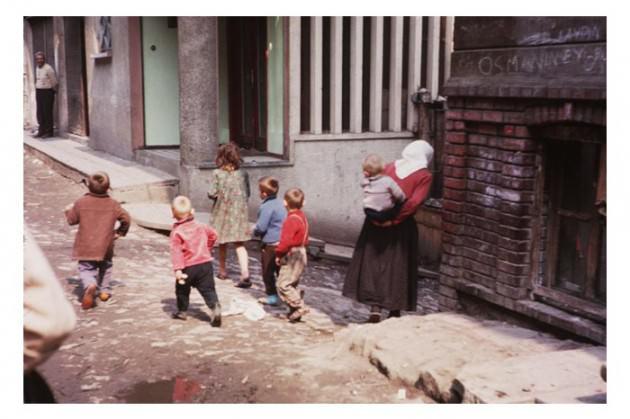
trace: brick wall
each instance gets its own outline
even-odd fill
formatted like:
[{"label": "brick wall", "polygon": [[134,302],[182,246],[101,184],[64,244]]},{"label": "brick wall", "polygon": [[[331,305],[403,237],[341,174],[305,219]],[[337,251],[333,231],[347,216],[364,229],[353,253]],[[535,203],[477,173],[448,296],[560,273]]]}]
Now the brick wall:
[{"label": "brick wall", "polygon": [[[606,334],[601,325],[582,323],[575,317],[555,312],[537,301],[530,301],[532,287],[541,284],[546,273],[547,240],[557,240],[547,229],[549,198],[545,183],[554,181],[552,174],[545,182],[545,162],[555,164],[546,154],[550,141],[605,141],[606,109],[606,17],[538,17],[457,17],[455,21],[454,50],[451,56],[451,74],[441,93],[448,97],[443,163],[443,232],[439,303],[443,310],[455,309],[472,298],[491,303],[489,308],[498,306],[554,326],[601,341]],[[563,35],[584,27],[592,29],[584,37],[569,39]],[[602,318],[600,307],[590,307],[588,316]]]},{"label": "brick wall", "polygon": [[[443,230],[442,261],[440,269],[440,307],[447,310],[458,308],[458,291],[473,294],[503,307],[512,307],[515,301],[528,298],[532,285],[542,283],[544,273],[547,231],[548,191],[538,182],[543,182],[544,141],[553,141],[554,129],[546,130],[553,136],[547,139],[538,138],[536,128],[542,126],[560,126],[567,121],[573,124],[589,124],[579,128],[584,132],[586,126],[605,125],[605,107],[602,102],[584,102],[512,98],[450,97],[447,115],[443,165],[443,203],[442,226]],[[567,138],[567,131],[557,137]]]},{"label": "brick wall", "polygon": [[526,125],[528,102],[511,99],[456,98],[449,101],[446,126],[447,131],[444,152],[443,234],[440,299],[442,308],[451,309],[457,308],[457,296],[454,290],[474,287],[494,296],[494,300],[501,305],[509,305],[509,300],[527,298],[532,266],[532,253],[534,238],[535,210],[534,206],[536,177],[541,157],[541,148]]}]

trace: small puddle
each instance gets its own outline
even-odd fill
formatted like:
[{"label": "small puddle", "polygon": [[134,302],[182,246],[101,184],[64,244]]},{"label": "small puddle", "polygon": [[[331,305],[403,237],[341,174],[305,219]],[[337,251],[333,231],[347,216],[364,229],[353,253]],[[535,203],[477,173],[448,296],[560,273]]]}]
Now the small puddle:
[{"label": "small puddle", "polygon": [[199,383],[181,377],[177,377],[173,379],[150,382],[141,382],[136,384],[119,397],[128,403],[163,403],[192,402],[194,396],[198,394],[201,390]]}]

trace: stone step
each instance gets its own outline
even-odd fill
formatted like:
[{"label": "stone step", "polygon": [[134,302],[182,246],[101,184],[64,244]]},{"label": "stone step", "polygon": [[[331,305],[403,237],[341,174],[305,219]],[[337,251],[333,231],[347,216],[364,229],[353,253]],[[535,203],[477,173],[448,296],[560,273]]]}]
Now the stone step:
[{"label": "stone step", "polygon": [[153,150],[142,149],[135,152],[135,160],[139,163],[143,165],[155,168],[170,174],[175,177],[179,177],[180,157],[179,150],[175,149],[169,149],[161,150],[163,149]]},{"label": "stone step", "polygon": [[572,387],[555,392],[542,394],[536,397],[534,402],[537,404],[576,404],[580,403],[593,404],[607,404],[607,392],[600,393],[594,392],[590,386],[576,388]]},{"label": "stone step", "polygon": [[79,182],[83,180],[88,175],[97,171],[104,171],[108,173],[112,190],[111,196],[122,202],[150,202],[167,203],[177,194],[179,182],[178,178],[159,170],[150,167],[146,167],[134,162],[115,157],[104,152],[94,150],[83,144],[69,139],[53,138],[43,139],[33,138],[25,132],[23,141],[27,151],[44,161],[65,176]]},{"label": "stone step", "polygon": [[606,361],[606,348],[598,346],[512,357],[505,359],[479,363],[469,363],[457,374],[452,389],[458,393],[464,403],[590,403],[605,398],[606,386],[600,375],[601,365]]},{"label": "stone step", "polygon": [[399,379],[408,385],[420,388],[428,395],[438,401],[445,402],[461,402],[461,395],[453,391],[453,382],[465,366],[490,362],[496,362],[514,357],[553,352],[559,350],[580,348],[582,345],[572,341],[560,340],[546,334],[496,321],[482,321],[458,313],[437,313],[423,316],[404,316],[400,318],[392,318],[375,325],[368,324],[355,326],[340,334],[338,338],[341,345],[345,345],[349,350],[365,357],[391,379]]}]

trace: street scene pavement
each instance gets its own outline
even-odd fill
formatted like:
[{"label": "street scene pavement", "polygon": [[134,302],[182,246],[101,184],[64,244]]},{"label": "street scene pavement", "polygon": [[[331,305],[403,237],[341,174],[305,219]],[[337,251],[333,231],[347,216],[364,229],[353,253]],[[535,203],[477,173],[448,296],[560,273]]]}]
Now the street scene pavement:
[{"label": "street scene pavement", "polygon": [[[420,403],[433,401],[426,394],[400,380],[390,379],[363,357],[340,348],[335,340],[338,333],[354,325],[364,323],[368,316],[367,308],[341,296],[346,264],[326,260],[311,260],[301,282],[307,304],[312,310],[300,323],[292,324],[286,321],[286,307],[264,308],[255,301],[264,294],[260,273],[258,242],[248,243],[250,270],[255,285],[246,291],[235,287],[239,270],[233,250],[229,251],[228,280],[216,280],[217,291],[223,306],[224,316],[222,328],[211,328],[207,309],[200,295],[193,289],[188,321],[173,320],[169,315],[176,310],[174,280],[170,265],[168,236],[133,224],[127,236],[117,241],[114,261],[113,298],[88,311],[81,310],[80,301],[83,292],[71,254],[76,229],[67,225],[62,209],[87,191],[84,186],[57,173],[35,157],[24,152],[24,207],[25,227],[30,229],[49,260],[77,314],[77,327],[56,353],[39,369],[51,386],[59,403],[168,403],[172,402],[231,403],[311,403]],[[420,280],[417,316],[437,312],[437,284],[430,280]]]}]

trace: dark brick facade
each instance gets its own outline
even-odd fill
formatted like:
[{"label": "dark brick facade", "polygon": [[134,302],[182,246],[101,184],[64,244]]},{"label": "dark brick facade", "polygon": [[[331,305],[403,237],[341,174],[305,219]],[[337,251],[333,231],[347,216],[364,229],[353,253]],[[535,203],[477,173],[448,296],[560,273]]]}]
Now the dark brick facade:
[{"label": "dark brick facade", "polygon": [[[530,77],[526,74],[475,77],[471,68],[459,74],[456,68],[445,90],[448,97],[448,106],[443,161],[443,231],[442,262],[440,270],[440,307],[445,310],[458,309],[463,296],[472,296],[509,310],[598,341],[605,340],[605,326],[601,332],[596,324],[588,323],[588,327],[568,323],[559,317],[555,319],[543,310],[532,309],[533,289],[541,283],[545,268],[545,248],[547,240],[547,191],[542,185],[546,142],[573,139],[575,132],[605,127],[605,72],[598,71],[589,78],[583,67],[565,68],[567,72],[575,71],[577,76],[552,84],[540,72]],[[456,18],[455,56],[461,64],[485,55],[478,51],[468,52],[475,46],[474,33],[466,32],[466,38],[458,37],[458,22]],[[605,22],[598,18],[580,20],[584,27],[599,29],[597,41],[605,45]],[[480,18],[482,25],[491,25],[504,18]],[[459,25],[473,28],[474,18],[462,18]],[[510,54],[517,56],[524,54],[520,45],[514,45]],[[543,26],[552,22],[554,18],[544,18]],[[489,48],[487,57],[495,57],[495,52]],[[516,23],[520,18],[508,18]],[[467,49],[458,51],[463,44]],[[583,36],[589,35],[584,28]]]}]

